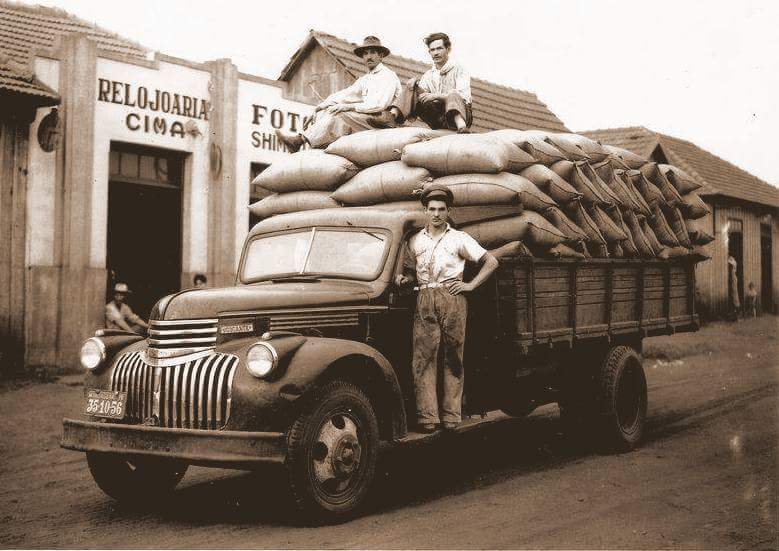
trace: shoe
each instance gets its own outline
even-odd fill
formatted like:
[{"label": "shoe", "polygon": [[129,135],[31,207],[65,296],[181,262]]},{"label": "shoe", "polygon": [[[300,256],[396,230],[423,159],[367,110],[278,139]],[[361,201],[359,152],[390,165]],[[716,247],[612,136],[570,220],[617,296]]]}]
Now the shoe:
[{"label": "shoe", "polygon": [[417,426],[417,432],[425,434],[430,434],[437,431],[436,425],[432,423],[419,423]]},{"label": "shoe", "polygon": [[277,137],[286,147],[292,153],[298,152],[304,143],[304,138],[299,134],[285,131],[281,129],[276,129],[275,133]]},{"label": "shoe", "polygon": [[386,128],[394,128],[398,126],[398,122],[396,116],[388,110],[382,111],[382,113],[368,117],[367,122],[371,127],[379,129]]},{"label": "shoe", "polygon": [[461,127],[463,128],[458,128],[457,131],[458,134],[470,134],[471,132],[471,130],[467,127]]},{"label": "shoe", "polygon": [[460,423],[458,422],[445,421],[444,423],[443,421],[443,429],[449,431],[454,430],[458,427]]}]

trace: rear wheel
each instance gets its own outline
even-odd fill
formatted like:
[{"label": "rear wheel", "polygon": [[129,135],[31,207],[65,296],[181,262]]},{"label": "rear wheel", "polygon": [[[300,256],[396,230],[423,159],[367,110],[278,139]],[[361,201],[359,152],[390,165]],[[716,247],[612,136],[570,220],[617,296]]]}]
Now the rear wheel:
[{"label": "rear wheel", "polygon": [[598,421],[600,435],[607,446],[620,450],[635,449],[644,433],[647,409],[647,384],[640,357],[634,349],[628,346],[618,346],[611,349],[606,356],[601,370],[598,407],[599,412]]},{"label": "rear wheel", "polygon": [[287,437],[287,451],[286,464],[292,493],[298,507],[306,514],[316,519],[331,522],[345,518],[359,509],[365,502],[373,479],[378,455],[379,433],[375,412],[369,399],[361,389],[351,383],[337,380],[327,384],[316,391],[290,428]]},{"label": "rear wheel", "polygon": [[86,452],[87,460],[90,471],[97,485],[109,496],[119,501],[134,502],[142,500],[147,501],[151,498],[157,499],[170,495],[184,476],[188,465],[178,461],[161,458],[148,457],[140,458],[130,458],[115,454],[92,452]]}]

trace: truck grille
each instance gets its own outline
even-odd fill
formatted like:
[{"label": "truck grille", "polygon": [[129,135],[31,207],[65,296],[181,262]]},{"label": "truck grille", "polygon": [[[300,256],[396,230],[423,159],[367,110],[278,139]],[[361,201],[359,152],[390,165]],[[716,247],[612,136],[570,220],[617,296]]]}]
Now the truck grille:
[{"label": "truck grille", "polygon": [[122,355],[116,363],[111,380],[111,390],[128,392],[126,410],[131,422],[141,422],[157,418],[155,423],[163,427],[201,429],[223,429],[230,416],[232,383],[238,363],[238,357],[228,354],[216,353],[174,366],[156,367],[145,363],[141,352],[129,352]]},{"label": "truck grille", "polygon": [[196,320],[150,320],[147,354],[149,358],[156,359],[173,358],[213,349],[216,343],[217,335],[217,319],[200,319]]}]

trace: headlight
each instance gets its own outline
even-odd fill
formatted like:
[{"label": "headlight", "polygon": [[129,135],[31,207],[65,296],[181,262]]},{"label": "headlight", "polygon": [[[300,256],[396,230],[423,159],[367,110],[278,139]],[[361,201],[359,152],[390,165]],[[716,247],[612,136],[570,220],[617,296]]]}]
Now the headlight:
[{"label": "headlight", "polygon": [[278,363],[278,355],[274,347],[267,343],[257,343],[248,350],[246,358],[248,371],[255,377],[260,378],[265,377],[274,370]]},{"label": "headlight", "polygon": [[83,367],[89,370],[93,370],[100,366],[106,357],[106,349],[102,340],[98,338],[93,337],[86,340],[82,346],[80,352],[80,360]]}]

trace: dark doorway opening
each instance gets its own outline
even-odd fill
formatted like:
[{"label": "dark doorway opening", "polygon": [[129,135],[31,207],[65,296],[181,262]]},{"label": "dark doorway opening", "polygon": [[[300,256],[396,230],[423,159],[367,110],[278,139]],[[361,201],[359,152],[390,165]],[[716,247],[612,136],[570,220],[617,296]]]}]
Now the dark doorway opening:
[{"label": "dark doorway opening", "polygon": [[154,304],[163,296],[180,290],[182,243],[182,210],[181,187],[183,164],[183,155],[164,150],[139,147],[112,143],[110,154],[107,243],[107,262],[108,272],[107,301],[111,298],[114,284],[118,281],[127,283],[132,293],[126,300],[137,315],[147,319]]},{"label": "dark doorway opening", "polygon": [[761,238],[760,242],[761,254],[761,283],[760,306],[763,312],[773,312],[774,308],[773,298],[772,257],[772,228],[770,224],[761,224]]},{"label": "dark doorway opening", "polygon": [[730,218],[728,233],[728,255],[736,260],[736,277],[735,286],[730,280],[730,274],[728,284],[729,300],[729,304],[734,304],[733,297],[733,293],[736,292],[738,296],[738,304],[744,305],[744,281],[743,258],[743,221]]},{"label": "dark doorway opening", "polygon": [[[264,189],[259,186],[252,183],[255,178],[269,166],[268,164],[258,163],[251,163],[250,176],[250,205],[272,194],[270,191]],[[250,212],[249,215],[249,230],[261,220],[261,219]]]}]

